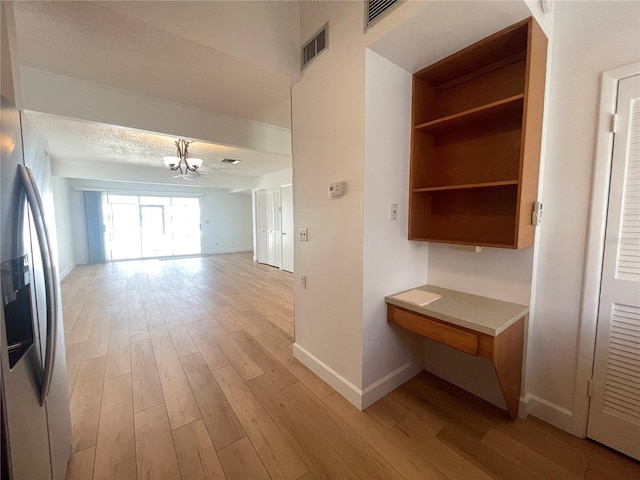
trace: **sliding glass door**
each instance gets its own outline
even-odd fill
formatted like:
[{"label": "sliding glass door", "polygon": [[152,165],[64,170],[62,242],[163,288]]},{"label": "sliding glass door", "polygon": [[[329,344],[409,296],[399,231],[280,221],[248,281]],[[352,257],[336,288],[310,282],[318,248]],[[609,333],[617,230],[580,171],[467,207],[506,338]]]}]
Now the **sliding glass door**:
[{"label": "sliding glass door", "polygon": [[198,198],[123,195],[106,194],[104,209],[106,216],[105,242],[110,260],[162,257],[201,254],[200,203]]},{"label": "sliding glass door", "polygon": [[106,199],[108,216],[105,222],[107,226],[105,234],[105,242],[107,253],[111,260],[133,259],[142,257],[140,219],[138,196],[133,196],[115,195],[107,194],[104,198]]}]

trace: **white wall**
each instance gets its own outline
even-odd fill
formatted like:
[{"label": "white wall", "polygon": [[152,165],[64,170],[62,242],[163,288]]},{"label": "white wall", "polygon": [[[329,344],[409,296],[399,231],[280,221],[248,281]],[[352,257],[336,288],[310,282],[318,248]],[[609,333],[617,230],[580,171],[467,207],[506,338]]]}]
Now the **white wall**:
[{"label": "white wall", "polygon": [[[359,2],[302,2],[300,8],[301,38],[307,39],[329,21],[329,48],[304,69],[302,79],[292,88],[293,180],[295,207],[294,218],[295,228],[308,227],[309,241],[295,243],[295,276],[307,275],[307,290],[302,290],[294,281],[296,344],[293,354],[354,403],[358,403],[362,384],[362,292],[364,121],[364,49],[362,45],[363,5]],[[338,181],[346,182],[345,195],[339,198],[328,198],[328,184]]]},{"label": "white wall", "polygon": [[72,118],[169,134],[187,138],[194,138],[215,143],[246,148],[259,151],[290,155],[291,151],[291,138],[289,129],[242,119],[137,94],[123,90],[26,67],[20,67],[24,109]]},{"label": "white wall", "polygon": [[71,213],[70,192],[67,178],[52,177],[51,181],[54,204],[58,254],[58,264],[60,279],[63,279],[76,265],[74,253],[75,249],[73,235]]},{"label": "white wall", "polygon": [[251,194],[247,193],[228,193],[222,190],[207,189],[201,202],[202,216],[204,220],[202,232],[203,247],[202,254],[222,253],[252,250]]},{"label": "white wall", "polygon": [[89,263],[88,239],[86,229],[86,218],[84,206],[84,199],[82,191],[73,190],[72,185],[73,180],[69,180],[69,200],[70,208],[69,212],[71,224],[71,234],[74,247],[74,263],[77,265],[83,265]]},{"label": "white wall", "polygon": [[[530,332],[526,390],[530,396],[529,412],[570,430],[574,413],[574,380],[576,376],[577,342],[582,326],[579,318],[585,260],[586,238],[595,147],[594,143],[601,73],[640,59],[640,2],[555,2],[553,57],[548,93],[550,98],[545,130],[547,144],[542,181],[541,198],[545,206],[544,218],[539,232],[533,320]],[[586,382],[578,388],[584,401],[586,394]]]},{"label": "white wall", "polygon": [[253,190],[266,190],[292,184],[293,174],[292,168],[288,168],[283,170],[259,177],[254,179],[253,184]]},{"label": "white wall", "polygon": [[[387,323],[385,296],[427,283],[427,243],[407,241],[408,208],[409,160],[412,74],[370,50],[366,50],[365,145],[364,188],[363,262],[363,388],[365,395],[363,406],[367,405],[369,399],[377,400],[380,393],[386,393],[422,370],[421,342],[419,337]],[[398,203],[398,220],[390,221],[390,206],[392,202]],[[371,395],[366,395],[371,387],[378,390]]]},{"label": "white wall", "polygon": [[17,53],[15,29],[15,22],[12,3],[2,2],[0,9],[0,42],[1,52],[0,59],[1,63],[0,68],[0,80],[1,94],[20,109],[21,103],[21,92],[19,72],[17,61]]},{"label": "white wall", "polygon": [[[152,9],[140,2],[109,2],[107,7],[133,17],[184,37],[277,72],[289,74],[294,78],[299,77],[299,57],[298,2],[286,1],[273,2],[253,1],[249,2],[217,1],[204,4],[193,10],[175,2],[156,2]],[[177,16],[181,17],[181,22],[171,21]],[[183,27],[185,23],[190,26],[186,32]]]},{"label": "white wall", "polygon": [[429,270],[429,281],[436,285],[478,295],[491,297],[501,300],[528,305],[530,301],[533,254],[533,249],[514,250],[493,248],[485,248],[483,252],[472,252],[456,250],[445,244],[430,244]]},{"label": "white wall", "polygon": [[[301,81],[292,88],[293,179],[295,206],[294,218],[295,228],[309,227],[309,242],[296,242],[295,276],[307,275],[307,290],[300,289],[299,282],[294,282],[296,334],[295,355],[355,405],[361,407],[383,393],[402,372],[410,372],[412,351],[408,337],[389,329],[380,310],[382,297],[414,278],[425,281],[426,246],[412,246],[398,238],[401,227],[384,224],[377,198],[371,197],[371,215],[365,220],[365,53],[367,45],[423,7],[423,2],[403,2],[363,35],[363,8],[360,2],[302,2],[300,4],[301,39],[307,39],[328,21],[329,25],[329,48],[304,69]],[[370,245],[364,238],[366,227],[371,235],[377,235],[377,227],[385,228],[383,237],[402,245],[398,251],[398,268],[392,266],[391,283],[375,282],[367,284],[369,298],[376,297],[374,306],[366,302],[366,319],[364,311],[364,249],[368,248],[369,259],[378,254],[382,246],[372,239]],[[370,123],[371,185],[377,184],[390,168],[374,150],[379,148],[386,152],[401,148],[402,138],[408,143],[407,118],[390,130],[390,138],[371,138],[383,125],[375,121]],[[372,70],[387,71],[382,82],[401,87],[409,95],[406,82],[407,74],[396,67],[372,60]],[[405,206],[407,199],[400,199],[400,179],[376,193],[385,204],[391,197]],[[409,102],[408,97],[398,105],[372,103],[370,108],[381,109],[401,118]],[[421,273],[409,273],[405,280],[399,280],[400,265],[407,265],[409,258],[420,259]],[[328,198],[329,183],[345,181],[345,194],[339,198]],[[382,277],[381,269],[369,261],[367,272],[378,278]],[[408,144],[396,154],[404,156],[408,170]],[[383,86],[372,83],[372,92]],[[366,361],[364,355],[365,343],[368,350]],[[388,359],[380,358],[393,350]],[[371,327],[370,335],[363,330]]]},{"label": "white wall", "polygon": [[[295,282],[296,345],[293,353],[356,405],[363,406],[363,395],[381,393],[389,377],[412,364],[412,346],[406,335],[399,336],[386,325],[383,299],[385,295],[423,283],[427,280],[426,246],[406,240],[410,101],[409,74],[392,63],[409,65],[416,60],[407,57],[406,50],[433,57],[433,61],[453,52],[451,44],[468,37],[479,40],[489,21],[503,28],[531,14],[523,2],[474,2],[444,2],[406,2],[401,4],[363,35],[362,30],[362,5],[356,2],[306,2],[301,4],[301,38],[307,38],[329,20],[329,49],[306,67],[300,81],[292,89],[295,228],[309,226],[309,242],[296,244],[296,275],[307,275],[307,290],[301,290]],[[529,301],[532,253],[523,253],[507,267],[511,300]],[[340,199],[329,200],[326,195],[328,183],[346,180],[346,195]],[[399,202],[404,225],[390,226],[387,221],[391,198]],[[399,61],[388,62],[372,53],[364,55],[367,45],[375,45],[375,51],[396,55]],[[496,265],[484,270],[499,274],[493,285],[501,284],[501,267]],[[446,24],[445,32],[432,39],[428,33]],[[404,162],[403,170],[390,168],[390,161]],[[362,91],[367,91],[371,102],[365,104]],[[499,255],[488,252],[484,259]],[[377,95],[387,96],[391,99],[376,99]],[[394,246],[385,250],[385,242]]]},{"label": "white wall", "polygon": [[116,182],[73,179],[68,181],[70,192],[70,213],[75,251],[75,263],[86,264],[88,259],[83,193],[75,189],[84,187],[127,194],[141,195],[150,194],[185,196],[196,195],[201,196],[202,234],[202,254],[209,254],[252,250],[251,220],[251,198],[249,194],[232,193],[219,189],[200,188],[143,184],[128,182]]}]

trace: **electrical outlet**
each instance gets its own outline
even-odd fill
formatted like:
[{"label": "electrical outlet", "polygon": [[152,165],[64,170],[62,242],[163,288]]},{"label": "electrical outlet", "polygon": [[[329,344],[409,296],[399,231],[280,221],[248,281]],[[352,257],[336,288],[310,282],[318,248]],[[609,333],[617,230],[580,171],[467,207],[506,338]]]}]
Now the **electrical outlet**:
[{"label": "electrical outlet", "polygon": [[398,203],[394,203],[396,202],[390,204],[390,220],[393,221],[397,221],[398,217]]},{"label": "electrical outlet", "polygon": [[306,289],[306,287],[307,279],[305,275],[301,275],[303,276],[300,276],[300,286],[302,289]]},{"label": "electrical outlet", "polygon": [[540,202],[534,202],[532,213],[532,217],[531,221],[532,225],[537,226],[541,224],[543,213],[543,204]]},{"label": "electrical outlet", "polygon": [[305,227],[298,229],[298,235],[299,233],[298,239],[299,241],[304,242],[308,241],[308,229]]}]

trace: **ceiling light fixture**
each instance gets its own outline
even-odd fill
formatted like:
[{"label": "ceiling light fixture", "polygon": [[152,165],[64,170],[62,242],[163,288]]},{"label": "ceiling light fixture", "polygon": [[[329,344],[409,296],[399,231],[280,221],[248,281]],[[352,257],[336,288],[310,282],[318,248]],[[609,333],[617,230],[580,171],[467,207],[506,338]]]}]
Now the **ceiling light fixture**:
[{"label": "ceiling light fixture", "polygon": [[188,147],[191,142],[181,139],[180,139],[174,142],[177,148],[177,156],[167,156],[163,157],[163,161],[170,171],[174,171],[179,170],[183,176],[189,172],[196,172],[202,164],[203,160],[198,158],[188,158]]},{"label": "ceiling light fixture", "polygon": [[225,158],[220,160],[221,163],[229,164],[234,165],[240,163],[240,160],[228,158]]}]

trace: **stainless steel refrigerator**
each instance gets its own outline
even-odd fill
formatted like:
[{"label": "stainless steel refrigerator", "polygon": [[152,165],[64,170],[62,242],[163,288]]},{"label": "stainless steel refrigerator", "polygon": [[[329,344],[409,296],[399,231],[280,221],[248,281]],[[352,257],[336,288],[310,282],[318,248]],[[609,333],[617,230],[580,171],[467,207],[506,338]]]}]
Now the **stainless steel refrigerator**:
[{"label": "stainless steel refrigerator", "polygon": [[2,302],[0,328],[0,383],[2,442],[2,476],[15,480],[64,480],[71,450],[71,431],[60,288],[57,267],[57,257],[50,166],[46,142],[28,123],[6,98],[2,96],[0,123],[0,287]]}]

